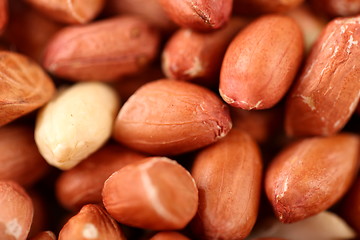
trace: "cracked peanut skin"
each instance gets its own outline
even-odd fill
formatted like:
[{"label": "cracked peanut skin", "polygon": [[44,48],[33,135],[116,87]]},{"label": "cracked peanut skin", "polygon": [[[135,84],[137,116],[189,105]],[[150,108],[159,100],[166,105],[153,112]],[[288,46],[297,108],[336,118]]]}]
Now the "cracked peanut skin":
[{"label": "cracked peanut skin", "polygon": [[233,0],[159,0],[159,2],[162,6],[165,11],[172,20],[180,26],[189,28],[200,31],[208,31],[218,29],[225,25],[230,18],[232,9]]},{"label": "cracked peanut skin", "polygon": [[335,134],[343,128],[355,110],[359,100],[360,94],[360,62],[358,61],[360,54],[359,39],[360,41],[360,17],[352,18],[341,18],[333,20],[328,24],[315,44],[307,60],[301,75],[295,82],[294,88],[288,97],[285,116],[285,127],[286,131],[289,136],[300,136],[319,135],[326,136]]},{"label": "cracked peanut skin", "polygon": [[219,90],[222,97],[226,102],[232,106],[248,110],[255,109],[265,109],[270,108],[280,101],[287,91],[294,79],[300,65],[303,53],[303,37],[300,28],[294,20],[288,17],[279,15],[266,15],[253,22],[240,32],[230,44],[224,58],[221,69]]},{"label": "cracked peanut skin", "polygon": [[127,146],[140,151],[152,154],[161,155],[174,155],[194,150],[212,143],[225,136],[230,130],[232,126],[228,107],[223,103],[219,97],[209,90],[203,87],[190,83],[165,79],[161,79],[144,85],[131,96],[121,109],[115,123],[113,135],[116,140]]},{"label": "cracked peanut skin", "polygon": [[341,134],[329,137],[314,137],[298,141],[288,147],[277,155],[270,164],[267,170],[265,178],[265,191],[277,217],[282,223],[293,223],[317,214],[333,206],[337,201],[343,197],[351,185],[355,178],[359,168],[359,163],[358,165],[360,140],[358,135],[352,134]]}]

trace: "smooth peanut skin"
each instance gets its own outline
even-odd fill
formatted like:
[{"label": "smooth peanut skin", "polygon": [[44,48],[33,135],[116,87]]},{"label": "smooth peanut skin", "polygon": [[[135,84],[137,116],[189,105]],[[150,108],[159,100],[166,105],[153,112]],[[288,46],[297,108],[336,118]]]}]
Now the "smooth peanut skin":
[{"label": "smooth peanut skin", "polygon": [[194,181],[190,173],[179,164],[172,160],[165,157],[148,157],[141,161],[128,165],[112,174],[105,182],[102,194],[104,206],[111,216],[115,218],[118,222],[135,227],[154,230],[172,230],[183,229],[195,215],[198,205],[198,190]]},{"label": "smooth peanut skin", "polygon": [[91,203],[102,203],[102,198],[101,194],[104,182],[112,173],[120,169],[126,165],[144,158],[146,156],[123,147],[117,144],[108,144],[91,155],[77,166],[69,170],[62,173],[57,180],[56,185],[56,192],[57,198],[64,207],[71,210],[75,210],[80,209],[83,205]]},{"label": "smooth peanut skin", "polygon": [[207,33],[199,32],[189,29],[183,28],[177,31],[169,40],[166,45],[162,55],[162,69],[168,78],[189,81],[193,81],[208,86],[214,86],[218,84],[219,74],[221,65],[227,46],[240,29],[244,27],[247,23],[246,19],[232,18],[225,27],[217,31]]},{"label": "smooth peanut skin", "polygon": [[148,22],[160,29],[161,32],[165,34],[169,34],[176,30],[178,26],[172,21],[169,18],[160,4],[158,0],[124,0],[120,1],[116,0],[107,0],[105,10],[106,13],[113,15],[125,14],[128,15],[137,15],[143,17]]},{"label": "smooth peanut skin", "polygon": [[248,25],[244,30],[240,32],[230,44],[225,55],[221,69],[219,90],[222,97],[226,102],[232,106],[242,108],[247,110],[254,109],[265,109],[273,107],[284,96],[291,84],[298,70],[303,54],[303,39],[301,31],[295,21],[288,17],[279,15],[266,15]]},{"label": "smooth peanut skin", "polygon": [[190,240],[189,238],[177,232],[169,231],[165,232],[164,230],[164,232],[160,232],[156,234],[152,237],[151,236],[150,240]]},{"label": "smooth peanut skin", "polygon": [[359,163],[359,152],[360,140],[359,136],[351,134],[342,134],[329,137],[314,137],[298,141],[288,147],[279,153],[271,163],[266,172],[265,185],[266,194],[274,210],[275,214],[280,221],[284,223],[289,223],[296,222],[321,212],[329,208],[343,196],[349,188],[355,177],[358,171]]},{"label": "smooth peanut skin", "polygon": [[200,31],[208,31],[221,28],[223,26],[224,26],[229,19],[231,14],[233,1],[231,0],[159,0],[159,2],[172,20],[180,26],[189,28]]},{"label": "smooth peanut skin", "polygon": [[317,11],[324,12],[331,17],[340,16],[354,16],[360,13],[360,1],[356,0],[310,0],[310,2]]},{"label": "smooth peanut skin", "polygon": [[360,51],[360,17],[351,18],[335,19],[330,22],[323,31],[318,39],[305,63],[304,68],[299,78],[295,82],[292,90],[288,96],[286,104],[285,123],[286,133],[290,136],[304,136],[319,135],[326,136],[335,134],[341,130],[354,112],[360,97],[360,65],[358,58]]},{"label": "smooth peanut skin", "polygon": [[229,240],[244,239],[251,231],[257,217],[260,198],[262,171],[262,162],[260,153],[257,145],[247,133],[237,129],[233,129],[225,138],[201,151],[196,157],[191,171],[199,190],[199,207],[196,215],[192,222],[191,226],[197,237],[201,239],[224,239]]},{"label": "smooth peanut skin", "polygon": [[10,124],[0,128],[0,170],[0,180],[12,180],[24,186],[30,186],[37,182],[49,172],[50,167],[40,154],[34,139],[34,131],[32,127],[20,124]]},{"label": "smooth peanut skin", "polygon": [[56,237],[54,233],[50,231],[44,231],[42,232],[41,232],[35,236],[30,239],[31,240],[56,240]]},{"label": "smooth peanut skin", "polygon": [[0,206],[1,210],[0,215],[0,239],[5,240],[11,240],[15,239],[20,240],[26,240],[29,232],[33,217],[34,211],[31,199],[27,193],[20,185],[13,181],[0,181]]},{"label": "smooth peanut skin", "polygon": [[159,36],[157,31],[142,19],[134,16],[122,16],[84,25],[66,27],[57,33],[55,37],[50,41],[45,52],[43,64],[46,69],[52,73],[60,77],[75,81],[110,81],[115,80],[122,76],[135,73],[143,69],[156,55],[158,50]]},{"label": "smooth peanut skin", "polygon": [[360,233],[360,178],[357,178],[357,179],[349,191],[344,199],[345,200],[341,203],[340,214],[347,222],[357,233]]},{"label": "smooth peanut skin", "polygon": [[12,1],[10,7],[10,20],[5,34],[7,39],[13,44],[17,51],[26,55],[35,60],[39,63],[42,63],[44,51],[47,43],[54,35],[58,31],[63,27],[63,24],[58,23],[53,21],[29,6],[22,1]]},{"label": "smooth peanut skin", "polygon": [[0,35],[3,32],[7,25],[9,16],[8,11],[8,0],[0,0]]},{"label": "smooth peanut skin", "polygon": [[212,143],[225,136],[230,130],[232,126],[228,108],[214,93],[203,87],[190,83],[165,79],[162,79],[145,84],[134,93],[122,107],[115,121],[113,135],[116,140],[127,146],[140,151],[157,155],[174,155],[194,150]]},{"label": "smooth peanut skin", "polygon": [[25,0],[43,14],[49,18],[63,23],[74,24],[83,24],[89,22],[99,14],[105,4],[105,0],[77,0],[73,1],[53,0],[50,1],[46,0]]},{"label": "smooth peanut skin", "polygon": [[306,54],[308,54],[319,36],[326,25],[326,23],[325,19],[316,14],[309,6],[305,5],[302,5],[292,10],[287,12],[286,15],[290,16],[292,18],[297,22],[303,33],[305,50]]},{"label": "smooth peanut skin", "polygon": [[234,11],[236,14],[255,15],[270,13],[278,13],[285,12],[296,7],[300,5],[305,0],[285,0],[287,1],[279,0],[274,0],[270,1],[266,0],[234,0]]}]

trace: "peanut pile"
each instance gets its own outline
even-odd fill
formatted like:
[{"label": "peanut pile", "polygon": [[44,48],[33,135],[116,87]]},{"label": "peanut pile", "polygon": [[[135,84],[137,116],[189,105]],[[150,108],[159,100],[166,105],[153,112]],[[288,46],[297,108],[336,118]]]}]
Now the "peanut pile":
[{"label": "peanut pile", "polygon": [[242,240],[303,240],[357,239],[360,235],[360,0],[73,0],[0,0],[0,240]]}]

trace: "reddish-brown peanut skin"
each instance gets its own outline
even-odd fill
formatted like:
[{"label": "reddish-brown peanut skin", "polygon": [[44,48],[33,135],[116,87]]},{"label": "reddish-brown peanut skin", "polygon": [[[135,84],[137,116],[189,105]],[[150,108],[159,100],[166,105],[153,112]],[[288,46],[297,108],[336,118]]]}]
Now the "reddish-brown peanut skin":
[{"label": "reddish-brown peanut skin", "polygon": [[6,36],[16,49],[18,52],[23,53],[33,59],[40,63],[42,62],[43,54],[47,43],[50,39],[56,32],[60,30],[63,25],[53,21],[30,7],[22,1],[12,1],[10,5],[10,20],[6,32]]},{"label": "reddish-brown peanut skin", "polygon": [[360,55],[360,17],[352,18],[335,19],[328,24],[315,44],[305,64],[304,68],[300,77],[296,80],[293,88],[287,99],[285,118],[285,125],[286,133],[291,136],[321,135],[325,136],[334,134],[342,129],[347,122],[354,111],[358,103],[360,95],[360,63],[358,59]]},{"label": "reddish-brown peanut skin", "polygon": [[152,237],[151,236],[150,240],[190,240],[189,238],[177,232],[169,231],[163,231],[165,232],[160,232],[156,234]]},{"label": "reddish-brown peanut skin", "polygon": [[0,35],[4,30],[8,22],[8,0],[0,0]]},{"label": "reddish-brown peanut skin", "polygon": [[255,240],[286,240],[282,238],[255,238],[257,239],[252,239]]},{"label": "reddish-brown peanut skin", "polygon": [[269,141],[273,141],[272,137],[281,129],[282,125],[282,108],[273,108],[268,110],[256,111],[249,111],[237,108],[230,107],[232,123],[233,121],[233,128],[241,129],[246,132],[255,140],[259,143],[263,144]]},{"label": "reddish-brown peanut skin", "polygon": [[166,45],[162,55],[162,68],[167,78],[190,81],[194,81],[204,85],[211,86],[218,85],[219,74],[222,61],[227,47],[232,39],[247,22],[245,19],[233,18],[229,22],[225,27],[217,31],[205,33],[203,32],[199,32],[186,28],[178,30],[169,40]]},{"label": "reddish-brown peanut skin", "polygon": [[360,179],[358,176],[358,178],[349,191],[341,205],[341,209],[340,214],[353,229],[358,233],[360,233]]},{"label": "reddish-brown peanut skin", "polygon": [[37,234],[37,235],[30,239],[31,240],[56,240],[56,237],[54,233],[50,231],[44,231]]},{"label": "reddish-brown peanut skin", "polygon": [[130,226],[154,230],[172,230],[183,229],[195,215],[198,205],[198,190],[194,181],[189,172],[180,165],[174,161],[164,157],[150,157],[138,162],[128,165],[111,175],[105,182],[102,195],[104,205],[109,214],[119,222]]},{"label": "reddish-brown peanut skin", "polygon": [[25,0],[43,14],[50,18],[60,22],[72,24],[86,23],[90,21],[98,15],[104,6],[105,0],[73,0],[69,1],[59,0]]},{"label": "reddish-brown peanut skin", "polygon": [[104,20],[84,25],[66,27],[57,33],[54,38],[50,41],[45,52],[43,64],[46,69],[55,75],[75,81],[111,81],[125,75],[135,73],[143,69],[156,55],[158,51],[159,35],[157,31],[142,19],[134,16],[123,16]]},{"label": "reddish-brown peanut skin", "polygon": [[169,34],[175,30],[178,26],[172,21],[171,21],[157,0],[107,0],[105,11],[106,12],[113,15],[124,14],[138,15],[142,17],[152,24],[157,27],[165,34]]},{"label": "reddish-brown peanut skin", "polygon": [[55,88],[53,82],[43,70],[34,62],[27,57],[23,55],[7,51],[0,51],[0,90],[0,127],[42,106],[50,100],[55,92]]},{"label": "reddish-brown peanut skin", "polygon": [[66,223],[60,231],[58,240],[65,240],[74,239],[78,240],[99,239],[124,240],[126,239],[122,231],[116,221],[108,214],[104,208],[99,206],[95,204],[89,204],[84,206],[81,210]]},{"label": "reddish-brown peanut skin", "polygon": [[32,221],[34,211],[31,199],[22,187],[15,182],[11,181],[0,181],[0,239],[5,240],[25,240],[29,232]]},{"label": "reddish-brown peanut skin", "polygon": [[56,185],[56,194],[59,201],[64,207],[70,210],[78,210],[84,205],[90,203],[102,203],[102,198],[101,194],[104,182],[112,173],[120,169],[126,165],[143,159],[145,155],[136,152],[123,147],[118,144],[108,144],[90,156],[75,167],[62,173],[57,180]]},{"label": "reddish-brown peanut skin", "polygon": [[159,0],[160,3],[169,16],[174,22],[183,27],[190,28],[195,30],[206,31],[212,30],[220,28],[225,25],[230,18],[231,13],[232,9],[233,0]]},{"label": "reddish-brown peanut skin", "polygon": [[225,138],[201,151],[196,157],[191,171],[199,190],[199,207],[196,215],[192,222],[192,229],[200,239],[225,239],[230,240],[243,239],[249,234],[255,223],[258,213],[258,209],[260,200],[262,167],[262,162],[260,152],[258,147],[254,140],[246,133],[237,129],[233,129]]},{"label": "reddish-brown peanut skin", "polygon": [[254,15],[268,13],[276,13],[285,12],[296,7],[300,5],[305,0],[285,0],[287,1],[279,0],[274,0],[270,1],[266,0],[234,0],[234,5],[233,7],[236,14]]},{"label": "reddish-brown peanut skin", "polygon": [[34,139],[34,131],[32,127],[26,125],[16,124],[10,124],[0,128],[0,176],[0,180],[12,180],[24,186],[30,186],[39,180],[50,171],[50,167],[42,157],[40,154]]},{"label": "reddish-brown peanut skin", "polygon": [[248,25],[244,30],[240,32],[230,44],[225,55],[221,69],[219,90],[223,99],[230,105],[248,110],[253,109],[265,109],[270,108],[276,104],[284,96],[291,84],[298,70],[303,54],[303,37],[300,29],[294,20],[286,16],[276,15],[266,15]]},{"label": "reddish-brown peanut skin", "polygon": [[113,131],[114,138],[123,144],[140,151],[150,153],[156,155],[174,155],[194,150],[212,143],[225,136],[231,130],[231,121],[228,108],[214,93],[203,87],[191,83],[166,79],[162,79],[145,84],[134,93],[122,107],[115,121],[114,132]]},{"label": "reddish-brown peanut skin", "polygon": [[304,4],[296,8],[291,11],[288,11],[286,14],[295,20],[299,25],[303,33],[304,40],[304,44],[306,53],[309,53],[313,45],[316,41],[324,27],[325,27],[326,23],[325,19],[316,14],[310,7]]},{"label": "reddish-brown peanut skin", "polygon": [[343,196],[349,188],[355,177],[358,171],[359,161],[360,141],[359,136],[351,134],[342,134],[329,137],[315,137],[301,140],[291,145],[279,153],[271,163],[266,172],[265,185],[266,194],[274,210],[275,214],[280,221],[284,223],[292,223],[309,217],[329,208]]},{"label": "reddish-brown peanut skin", "polygon": [[310,2],[315,8],[317,10],[324,12],[330,16],[334,17],[335,16],[349,16],[356,15],[360,13],[360,1],[356,0],[310,0]]}]

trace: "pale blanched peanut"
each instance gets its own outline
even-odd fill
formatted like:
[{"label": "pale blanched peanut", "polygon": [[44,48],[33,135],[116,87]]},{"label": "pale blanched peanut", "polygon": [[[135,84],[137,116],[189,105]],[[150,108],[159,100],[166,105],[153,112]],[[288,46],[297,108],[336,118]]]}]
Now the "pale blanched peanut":
[{"label": "pale blanched peanut", "polygon": [[32,202],[30,198],[23,188],[15,182],[11,181],[0,181],[0,240],[25,240],[29,232],[33,217],[34,210]]},{"label": "pale blanched peanut", "polygon": [[184,228],[195,215],[198,205],[198,190],[193,179],[188,171],[175,161],[164,157],[150,157],[138,162],[128,165],[111,175],[105,182],[102,195],[104,206],[111,216],[121,223],[135,227],[156,230],[174,230]]},{"label": "pale blanched peanut", "polygon": [[296,223],[288,224],[284,224],[280,222],[274,218],[266,218],[261,220],[248,239],[253,239],[257,237],[278,237],[290,240],[293,239],[299,240],[320,239],[353,239],[356,235],[355,233],[340,217],[333,213],[325,211],[307,219],[300,221]]},{"label": "pale blanched peanut", "polygon": [[35,130],[35,139],[41,154],[48,162],[48,163],[61,169],[69,169],[73,167],[92,153],[100,148],[106,141],[110,137],[114,120],[118,111],[120,101],[115,90],[102,83],[94,82],[89,83],[79,83],[65,89],[60,90],[57,96],[40,111],[37,118]]}]

